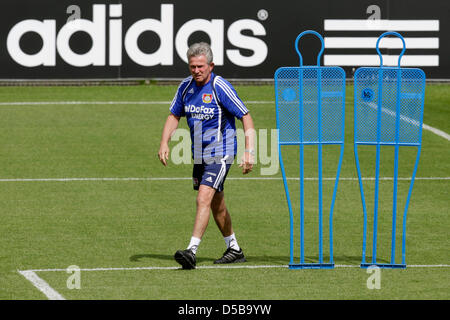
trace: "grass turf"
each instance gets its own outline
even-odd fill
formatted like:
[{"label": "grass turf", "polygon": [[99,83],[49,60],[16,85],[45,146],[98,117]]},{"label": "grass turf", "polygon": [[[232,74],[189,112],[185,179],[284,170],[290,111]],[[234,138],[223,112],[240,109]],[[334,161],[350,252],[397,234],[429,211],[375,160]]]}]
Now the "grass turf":
[{"label": "grass turf", "polygon": [[[0,181],[2,251],[0,255],[0,299],[46,299],[16,270],[66,268],[71,265],[87,268],[109,267],[128,268],[153,266],[166,267],[177,266],[172,257],[175,251],[186,246],[189,239],[195,212],[195,196],[189,180],[147,181]],[[48,178],[157,177],[190,177],[192,165],[161,166],[156,156],[162,127],[168,112],[168,104],[137,105],[133,104],[109,105],[89,104],[4,105],[0,106],[0,179]],[[65,284],[69,274],[63,271],[36,273],[67,299],[448,299],[450,295],[448,269],[435,267],[400,270],[382,270],[381,290],[369,290],[366,285],[369,274],[358,268],[336,268],[332,270],[244,269],[149,270],[81,271],[81,290],[69,290]],[[281,180],[230,180],[226,182],[226,198],[240,245],[244,248],[249,265],[286,265],[289,261],[288,212]],[[449,225],[448,198],[449,180],[416,180],[408,216],[406,260],[408,265],[450,264],[448,230]],[[0,102],[31,101],[171,101],[176,86],[134,86],[126,87],[0,87]],[[334,259],[336,264],[358,265],[361,259],[362,211],[357,180],[342,180],[339,185],[334,217]],[[449,141],[424,130],[422,154],[417,177],[449,177]],[[427,85],[424,122],[446,132],[450,131],[448,104],[450,100],[449,85]],[[390,261],[390,218],[392,181],[382,181],[383,202],[379,233],[379,260]],[[317,261],[316,203],[315,199],[316,181],[308,181],[305,185],[308,196],[306,228],[307,261]],[[346,120],[346,143],[341,178],[356,178],[352,141],[353,115],[352,87],[347,85]],[[220,233],[211,221],[198,252],[198,266],[209,266],[225,249]],[[274,104],[249,104],[257,129],[275,128]],[[243,86],[236,88],[244,101],[274,101],[273,86]],[[409,177],[415,153],[402,149],[400,177]],[[373,176],[373,151],[365,149],[361,158],[366,176]],[[295,150],[287,149],[288,176],[298,176]],[[384,154],[382,177],[392,174],[393,152],[388,148]],[[327,156],[326,176],[333,176],[336,152],[332,149]],[[313,177],[315,152],[311,149],[306,159],[311,168],[305,175]],[[400,181],[399,198],[405,197],[409,181]],[[238,167],[234,164],[228,177],[242,177]],[[260,177],[263,164],[258,163],[250,177]],[[291,194],[298,194],[298,181],[290,181]],[[365,184],[370,199],[373,184],[368,180]],[[325,190],[331,190],[332,182],[324,182]],[[180,127],[188,128],[183,120]],[[281,178],[279,171],[274,177]]]}]

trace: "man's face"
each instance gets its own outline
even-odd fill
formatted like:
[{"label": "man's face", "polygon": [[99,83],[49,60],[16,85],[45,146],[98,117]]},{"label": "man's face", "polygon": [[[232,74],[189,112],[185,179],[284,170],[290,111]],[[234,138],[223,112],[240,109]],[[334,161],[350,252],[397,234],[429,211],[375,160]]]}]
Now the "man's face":
[{"label": "man's face", "polygon": [[200,55],[198,56],[194,56],[189,58],[189,66],[190,72],[197,84],[198,85],[203,85],[207,83],[210,79],[211,73],[213,69],[214,65],[214,63],[210,63],[210,64],[207,63],[207,59],[205,55]]}]

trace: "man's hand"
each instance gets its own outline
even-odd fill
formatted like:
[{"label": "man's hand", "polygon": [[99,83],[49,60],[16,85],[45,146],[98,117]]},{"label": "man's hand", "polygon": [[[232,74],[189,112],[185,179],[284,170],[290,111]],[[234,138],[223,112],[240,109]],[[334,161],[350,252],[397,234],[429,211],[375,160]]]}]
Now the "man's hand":
[{"label": "man's hand", "polygon": [[245,150],[239,167],[242,167],[243,174],[247,174],[252,170],[254,162],[254,151],[255,131],[253,122],[252,118],[248,112],[241,118],[245,135]]},{"label": "man's hand", "polygon": [[169,157],[169,154],[170,150],[167,144],[161,144],[158,154],[159,159],[164,166],[167,166],[167,161]]},{"label": "man's hand", "polygon": [[252,170],[254,162],[254,155],[251,153],[253,152],[245,151],[242,158],[240,165],[238,166],[242,168],[243,175],[248,173]]},{"label": "man's hand", "polygon": [[169,154],[170,150],[168,145],[170,138],[176,129],[178,125],[180,117],[178,117],[172,114],[170,114],[167,119],[164,126],[163,130],[160,144],[160,148],[158,154],[159,159],[164,166],[167,166],[167,161],[169,157]]}]

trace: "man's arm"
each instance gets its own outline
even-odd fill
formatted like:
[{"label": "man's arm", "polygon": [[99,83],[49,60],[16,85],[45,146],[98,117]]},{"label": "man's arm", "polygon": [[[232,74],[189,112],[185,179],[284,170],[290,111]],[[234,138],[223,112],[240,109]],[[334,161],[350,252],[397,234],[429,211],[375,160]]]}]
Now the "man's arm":
[{"label": "man's arm", "polygon": [[247,174],[252,170],[254,162],[254,156],[255,156],[254,152],[255,130],[252,118],[248,112],[241,118],[245,135],[245,150],[239,167],[242,167],[243,174]]},{"label": "man's arm", "polygon": [[166,166],[169,155],[170,150],[168,144],[171,137],[176,129],[177,129],[180,117],[178,117],[172,114],[170,114],[167,119],[164,126],[160,143],[160,148],[158,154],[159,159],[164,166]]}]

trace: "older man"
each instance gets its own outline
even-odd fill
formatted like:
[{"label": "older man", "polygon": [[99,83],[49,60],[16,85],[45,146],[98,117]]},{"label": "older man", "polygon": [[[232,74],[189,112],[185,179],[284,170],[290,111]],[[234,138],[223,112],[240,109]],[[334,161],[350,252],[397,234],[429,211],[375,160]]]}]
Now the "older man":
[{"label": "older man", "polygon": [[254,161],[253,137],[254,129],[253,121],[246,107],[230,83],[212,72],[214,67],[213,56],[210,46],[206,43],[195,43],[188,49],[187,55],[191,76],[183,80],[179,86],[170,107],[170,112],[163,129],[158,156],[163,165],[167,165],[169,154],[169,139],[177,127],[181,117],[186,117],[191,135],[194,164],[193,171],[193,189],[198,190],[196,215],[191,239],[187,249],[177,251],[174,256],[175,260],[182,265],[183,269],[194,269],[196,265],[196,252],[209,221],[210,210],[212,211],[214,219],[224,238],[227,248],[223,256],[213,263],[233,263],[246,261],[242,250],[239,246],[233,230],[230,215],[225,204],[224,193],[224,184],[227,174],[236,155],[237,148],[235,118],[242,121],[245,134],[245,151],[240,166],[244,174],[249,173],[252,169]]}]

